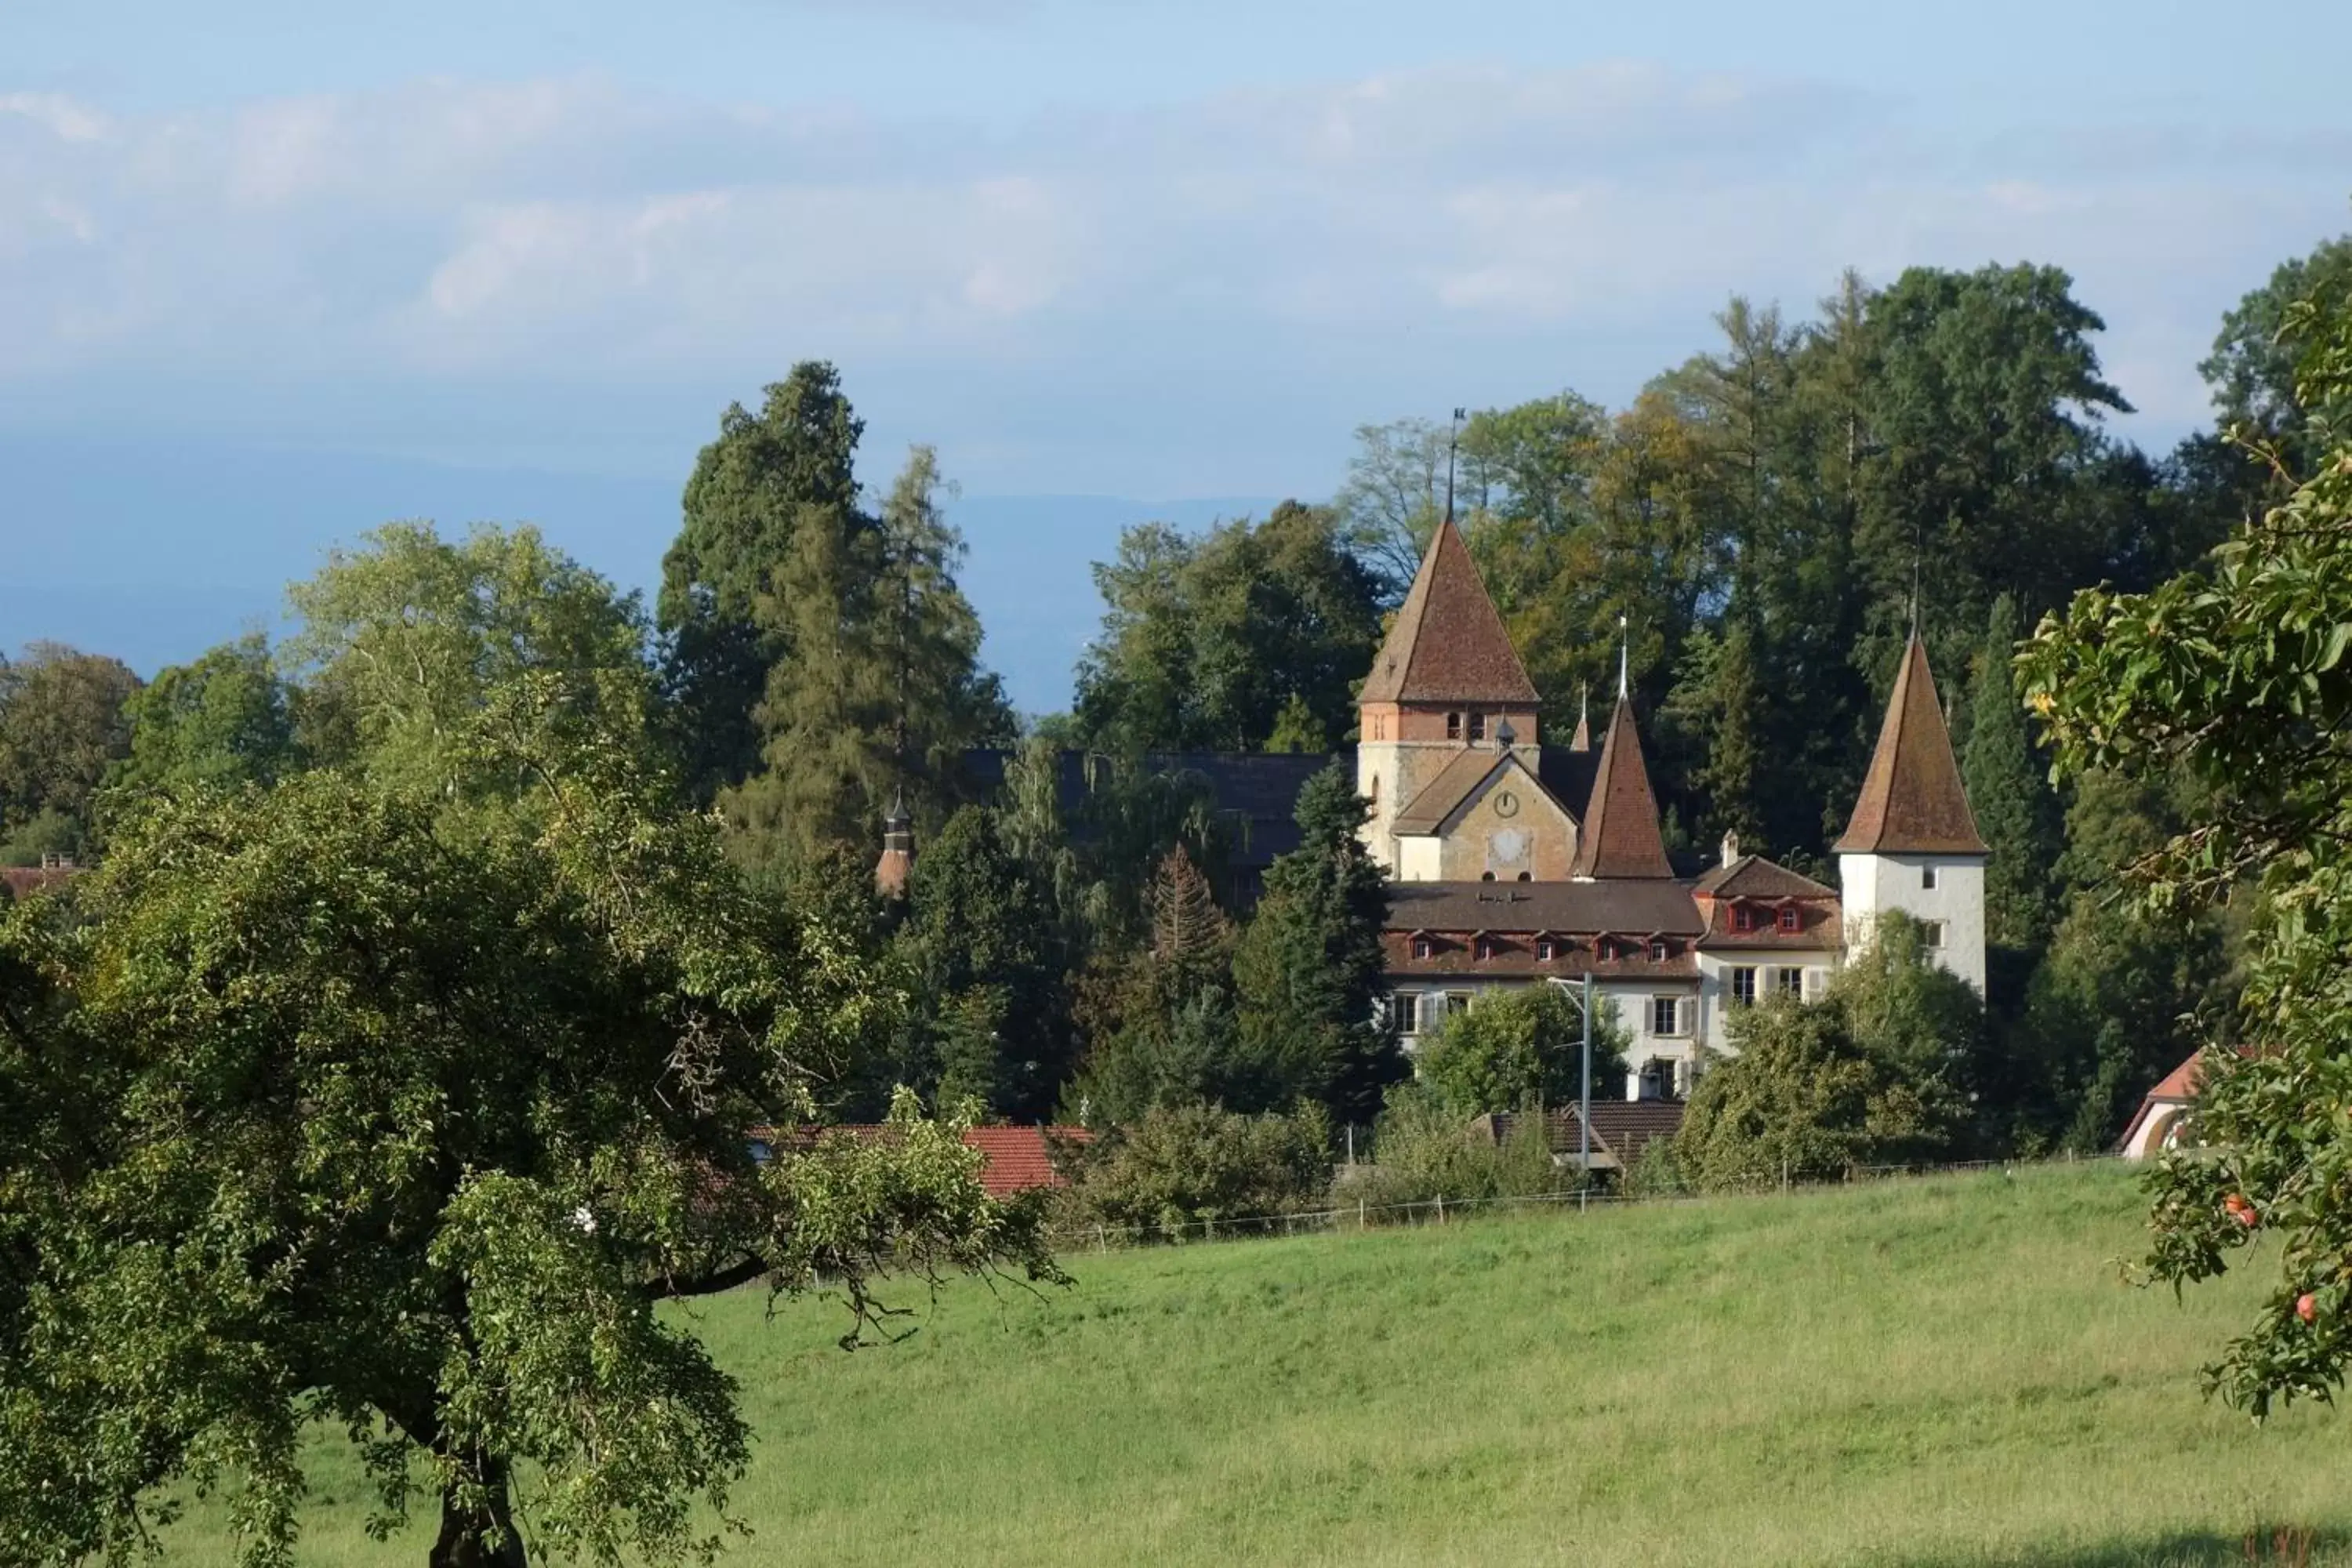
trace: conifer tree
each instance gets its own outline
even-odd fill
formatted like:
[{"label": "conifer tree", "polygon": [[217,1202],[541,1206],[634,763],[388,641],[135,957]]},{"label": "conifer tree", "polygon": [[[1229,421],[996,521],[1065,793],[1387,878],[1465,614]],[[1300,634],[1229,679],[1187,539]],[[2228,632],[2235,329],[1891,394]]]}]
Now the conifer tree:
[{"label": "conifer tree", "polygon": [[1993,604],[1969,696],[1969,729],[1962,760],[1963,780],[1979,831],[1990,851],[1985,873],[1986,935],[1991,946],[2035,950],[2047,942],[2052,921],[2051,886],[2060,848],[2058,805],[2035,752],[2013,683],[2012,663],[2019,634],[2012,599],[2003,594]]},{"label": "conifer tree", "polygon": [[1295,808],[1302,837],[1299,848],[1276,858],[1265,874],[1264,896],[1237,946],[1234,961],[1243,1052],[1273,1105],[1302,1099],[1319,1099],[1341,1122],[1370,1123],[1386,1087],[1404,1075],[1404,1061],[1389,1027],[1376,1016],[1385,968],[1380,936],[1388,912],[1384,878],[1358,835],[1367,809],[1346,770],[1336,763],[1307,781]]}]

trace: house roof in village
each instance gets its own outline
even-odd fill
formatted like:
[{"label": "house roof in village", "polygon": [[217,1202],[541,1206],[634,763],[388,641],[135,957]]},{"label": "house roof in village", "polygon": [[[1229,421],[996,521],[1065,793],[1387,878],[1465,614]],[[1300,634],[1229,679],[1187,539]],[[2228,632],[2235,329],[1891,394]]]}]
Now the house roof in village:
[{"label": "house roof in village", "polygon": [[1669,879],[1642,879],[1625,881],[1545,882],[1423,881],[1392,883],[1389,889],[1391,931],[1473,931],[1697,936],[1706,929],[1687,887]]},{"label": "house roof in village", "polygon": [[[982,1188],[992,1196],[1002,1197],[1034,1188],[1068,1185],[1067,1179],[1055,1168],[1053,1159],[1054,1144],[1086,1144],[1094,1135],[1084,1126],[973,1126],[963,1131],[961,1142],[982,1152],[983,1163],[980,1176]],[[841,1124],[787,1128],[754,1127],[746,1134],[755,1144],[775,1149],[803,1151],[814,1148],[824,1138],[837,1133],[864,1142],[896,1139],[898,1130],[887,1124]],[[755,1149],[755,1155],[764,1161],[768,1156]]]},{"label": "house roof in village", "polygon": [[1410,836],[1433,833],[1497,773],[1512,767],[1528,775],[1537,787],[1550,795],[1538,772],[1527,767],[1525,761],[1510,751],[1473,749],[1457,755],[1399,814],[1392,824],[1395,833]]},{"label": "house roof in village", "polygon": [[[1657,1100],[1633,1100],[1595,1099],[1591,1104],[1593,1154],[1629,1168],[1650,1142],[1677,1132],[1685,1117],[1685,1106],[1680,1101]],[[1573,1152],[1580,1147],[1578,1106],[1567,1105],[1544,1111],[1547,1145],[1553,1153]],[[1508,1136],[1517,1114],[1501,1111],[1479,1119],[1485,1131],[1498,1142]]]},{"label": "house roof in village", "polygon": [[1670,879],[1674,875],[1664,847],[1655,797],[1650,784],[1629,699],[1620,698],[1604,741],[1583,823],[1573,876],[1595,879]]},{"label": "house roof in village", "polygon": [[78,874],[79,868],[67,867],[20,867],[0,868],[0,888],[9,899],[22,898],[59,888]]},{"label": "house roof in village", "polygon": [[1981,855],[1988,852],[1972,816],[1924,647],[1915,633],[1907,644],[1864,784],[1846,832],[1834,847],[1841,853],[1903,853]]},{"label": "house roof in village", "polygon": [[1712,868],[1696,880],[1695,892],[1718,899],[1813,899],[1836,897],[1835,890],[1758,855],[1748,853]]},{"label": "house roof in village", "polygon": [[1448,520],[1440,526],[1359,696],[1361,702],[1480,702],[1533,707],[1538,695],[1514,647],[1457,528]]}]

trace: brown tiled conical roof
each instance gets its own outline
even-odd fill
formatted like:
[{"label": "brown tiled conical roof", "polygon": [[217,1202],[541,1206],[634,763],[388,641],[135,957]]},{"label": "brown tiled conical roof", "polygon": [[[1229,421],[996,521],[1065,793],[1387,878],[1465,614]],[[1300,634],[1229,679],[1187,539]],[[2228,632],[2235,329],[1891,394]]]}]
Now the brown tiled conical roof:
[{"label": "brown tiled conical roof", "polygon": [[1982,855],[1988,852],[1974,823],[1924,648],[1915,633],[1907,645],[1865,779],[1846,832],[1834,847],[1838,853],[1904,853]]},{"label": "brown tiled conical roof", "polygon": [[1620,697],[1607,731],[1587,808],[1572,876],[1580,879],[1671,879],[1673,874],[1663,846],[1656,802],[1646,774],[1646,768],[1629,700]]},{"label": "brown tiled conical roof", "polygon": [[1538,696],[1514,648],[1459,531],[1450,520],[1441,524],[1360,694],[1360,702],[1471,702],[1534,706]]}]

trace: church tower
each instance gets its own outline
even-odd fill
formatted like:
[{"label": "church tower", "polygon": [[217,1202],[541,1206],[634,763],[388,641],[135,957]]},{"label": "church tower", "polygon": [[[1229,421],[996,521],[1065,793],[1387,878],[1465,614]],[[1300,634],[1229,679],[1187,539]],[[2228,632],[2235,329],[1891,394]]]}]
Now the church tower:
[{"label": "church tower", "polygon": [[1358,792],[1371,803],[1364,835],[1370,851],[1391,877],[1401,874],[1396,817],[1448,768],[1474,750],[1494,756],[1507,748],[1532,772],[1539,765],[1537,692],[1515,650],[1457,527],[1449,519],[1440,525],[1359,697]]},{"label": "church tower", "polygon": [[1924,648],[1915,631],[1908,642],[1864,784],[1848,827],[1834,847],[1839,857],[1845,939],[1849,950],[1868,940],[1880,912],[1899,909],[1927,926],[1928,945],[1946,968],[1966,979],[1982,994],[1986,984],[1984,871],[1989,851],[1975,826]]}]

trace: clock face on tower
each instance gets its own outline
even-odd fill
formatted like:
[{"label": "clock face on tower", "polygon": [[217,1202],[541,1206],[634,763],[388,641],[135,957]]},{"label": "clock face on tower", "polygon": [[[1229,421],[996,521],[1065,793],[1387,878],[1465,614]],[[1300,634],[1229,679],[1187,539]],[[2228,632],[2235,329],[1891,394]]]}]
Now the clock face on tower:
[{"label": "clock face on tower", "polygon": [[1520,803],[1515,792],[1506,789],[1496,795],[1495,809],[1497,816],[1506,818],[1513,817],[1518,813]]}]

